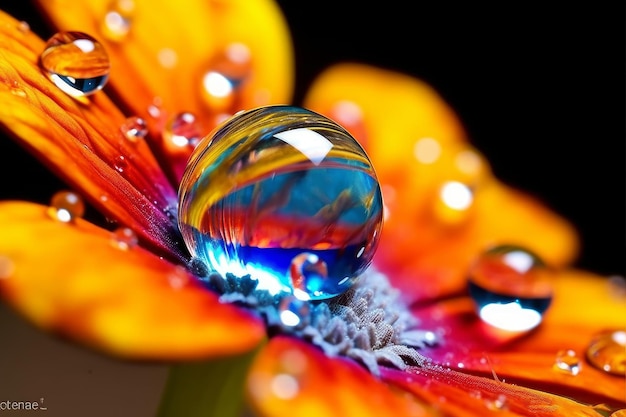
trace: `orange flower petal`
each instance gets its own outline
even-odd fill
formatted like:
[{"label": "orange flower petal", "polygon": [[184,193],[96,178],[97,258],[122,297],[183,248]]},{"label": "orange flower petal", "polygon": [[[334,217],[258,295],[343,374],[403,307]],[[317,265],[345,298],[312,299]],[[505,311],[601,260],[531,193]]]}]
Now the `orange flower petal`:
[{"label": "orange flower petal", "polygon": [[[61,30],[78,30],[92,35],[104,44],[111,60],[112,70],[109,84],[131,113],[150,121],[150,127],[160,140],[160,134],[172,117],[181,112],[191,112],[200,121],[206,135],[226,114],[233,114],[237,111],[266,104],[289,102],[293,88],[294,68],[292,47],[287,25],[278,6],[271,0],[211,1],[199,0],[136,0],[130,1],[92,0],[84,3],[71,0],[40,0],[36,2],[55,27]],[[211,93],[204,77],[211,71],[236,81],[234,92]],[[159,144],[164,155],[174,160],[174,175],[180,179],[188,154],[164,141]],[[107,29],[108,13],[116,11],[129,22],[128,33]]]},{"label": "orange flower petal", "polygon": [[247,386],[247,394],[254,410],[263,416],[316,416],[391,416],[427,416],[434,415],[423,405],[400,392],[395,392],[352,361],[341,358],[330,358],[316,348],[299,340],[286,337],[277,337],[272,339],[255,360],[248,377]]},{"label": "orange flower petal", "polygon": [[220,303],[216,295],[202,288],[196,280],[182,268],[171,264],[138,247],[122,250],[113,243],[111,233],[79,219],[69,224],[52,220],[46,207],[29,203],[3,202],[0,207],[0,294],[22,314],[41,327],[111,354],[133,359],[190,359],[219,355],[231,355],[251,349],[264,337],[264,327],[261,321],[235,306]]},{"label": "orange flower petal", "polygon": [[[441,364],[462,370],[493,377],[497,377],[510,383],[533,387],[558,394],[572,396],[578,400],[594,403],[616,403],[625,406],[626,381],[623,376],[615,376],[596,368],[586,361],[586,351],[594,336],[604,330],[625,330],[626,304],[623,299],[613,294],[607,280],[583,271],[566,270],[555,279],[555,297],[540,326],[526,334],[498,331],[483,323],[476,314],[473,303],[467,298],[446,300],[429,307],[413,309],[421,323],[420,327],[444,332],[439,345],[424,349],[424,355]],[[580,372],[577,374],[559,371],[555,367],[558,351],[574,350],[579,361]]]},{"label": "orange flower petal", "polygon": [[176,191],[171,187],[145,143],[130,143],[120,131],[125,118],[102,93],[97,93],[85,103],[75,100],[57,88],[44,76],[37,63],[44,46],[44,42],[11,17],[0,11],[0,126],[14,135],[20,143],[31,151],[70,184],[83,192],[92,204],[108,217],[131,227],[146,241],[162,252],[182,259],[183,251],[172,238],[178,235],[177,227],[168,214],[177,201]]},{"label": "orange flower petal", "polygon": [[[456,114],[433,89],[419,80],[405,75],[360,64],[339,64],[322,73],[312,87],[304,105],[339,120],[362,120],[362,128],[348,124],[356,136],[365,136],[364,145],[375,166],[382,188],[385,201],[386,217],[379,248],[375,258],[376,265],[390,276],[410,300],[433,299],[460,291],[464,284],[468,266],[481,251],[494,244],[515,244],[526,247],[540,255],[550,264],[561,265],[571,261],[578,251],[577,237],[573,227],[534,199],[499,182],[493,175],[485,158],[467,143],[466,135]],[[452,190],[444,198],[443,190]]]}]

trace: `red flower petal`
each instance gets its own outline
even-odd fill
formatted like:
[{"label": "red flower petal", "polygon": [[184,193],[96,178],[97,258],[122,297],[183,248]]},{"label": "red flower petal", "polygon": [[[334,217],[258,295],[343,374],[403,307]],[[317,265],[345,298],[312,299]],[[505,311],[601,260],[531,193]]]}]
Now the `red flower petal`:
[{"label": "red flower petal", "polygon": [[121,128],[125,118],[103,94],[97,93],[84,104],[65,94],[44,76],[37,63],[44,46],[44,42],[31,32],[23,29],[19,22],[0,11],[0,126],[14,135],[20,143],[26,147],[70,184],[80,190],[90,202],[108,217],[134,229],[142,239],[163,253],[182,259],[184,251],[175,238],[179,233],[170,212],[177,202],[176,191],[171,187],[145,143],[131,143],[122,135]]},{"label": "red flower petal", "polygon": [[111,354],[134,359],[185,359],[234,354],[252,349],[265,336],[263,323],[235,306],[220,303],[215,294],[204,289],[185,269],[171,264],[138,247],[125,250],[115,247],[111,233],[79,219],[68,225],[51,219],[47,207],[28,203],[2,202],[0,209],[0,294],[22,314],[41,327]]},{"label": "red flower petal", "polygon": [[[440,344],[423,349],[423,354],[438,363],[468,372],[492,377],[496,376],[510,383],[533,387],[561,395],[572,396],[582,401],[593,403],[621,403],[624,407],[624,394],[626,390],[626,380],[595,368],[585,360],[586,351],[594,336],[599,332],[606,329],[623,330],[626,313],[626,303],[611,293],[610,287],[606,280],[592,274],[576,271],[564,271],[555,279],[555,298],[546,312],[542,323],[532,331],[524,334],[500,331],[490,327],[479,319],[470,298],[463,298],[440,301],[432,306],[413,309],[420,322],[420,328],[430,329],[436,333],[443,333]],[[558,351],[574,350],[580,363],[580,372],[576,375],[554,369]]]}]

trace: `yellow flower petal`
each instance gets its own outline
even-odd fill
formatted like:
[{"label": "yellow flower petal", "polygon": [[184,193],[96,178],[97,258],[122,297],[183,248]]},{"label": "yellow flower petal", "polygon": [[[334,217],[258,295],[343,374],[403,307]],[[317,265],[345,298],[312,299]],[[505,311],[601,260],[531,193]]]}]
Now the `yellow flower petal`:
[{"label": "yellow flower petal", "polygon": [[468,267],[475,257],[488,247],[495,244],[514,244],[526,247],[543,257],[549,264],[562,265],[572,261],[578,250],[577,234],[570,224],[530,196],[504,185],[494,177],[485,158],[469,144],[460,122],[454,112],[430,86],[409,76],[360,64],[337,64],[321,74],[313,85],[304,103],[309,107],[336,119],[343,119],[346,109],[360,114],[365,134],[364,145],[373,163],[382,186],[386,215],[380,245],[374,261],[378,267],[389,275],[410,300],[420,299],[424,301],[460,291],[464,284]]},{"label": "yellow flower petal", "polygon": [[264,327],[261,321],[235,306],[220,303],[216,295],[205,289],[183,268],[171,264],[138,247],[125,250],[117,246],[111,233],[79,219],[69,224],[52,220],[46,207],[29,203],[3,202],[0,207],[0,292],[5,300],[38,326],[113,355],[134,359],[155,359],[160,360],[189,359],[234,354],[252,349],[264,336]]}]

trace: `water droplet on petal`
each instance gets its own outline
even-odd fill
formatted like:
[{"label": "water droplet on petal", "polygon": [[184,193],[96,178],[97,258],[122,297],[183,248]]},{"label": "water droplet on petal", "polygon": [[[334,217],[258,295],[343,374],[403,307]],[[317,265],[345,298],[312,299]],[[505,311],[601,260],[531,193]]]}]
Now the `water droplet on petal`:
[{"label": "water droplet on petal", "polygon": [[18,24],[18,30],[23,33],[26,33],[30,31],[30,26],[28,22],[24,21],[20,21]]},{"label": "water droplet on petal", "polygon": [[26,97],[27,95],[26,91],[17,80],[13,80],[10,85],[10,89],[11,93],[15,96],[22,97]]},{"label": "water droplet on petal", "polygon": [[81,218],[84,214],[85,210],[85,206],[81,197],[76,193],[68,191],[61,191],[54,194],[51,200],[49,213],[53,219],[66,223],[72,221],[77,218]]},{"label": "water droplet on petal", "polygon": [[620,330],[614,331],[607,331],[594,336],[586,351],[587,360],[595,367],[608,373],[622,376],[626,375],[626,331]]},{"label": "water droplet on petal", "polygon": [[234,107],[238,92],[241,86],[250,75],[251,71],[251,56],[249,48],[245,45],[241,43],[233,43],[229,45],[220,53],[213,58],[209,65],[209,69],[204,74],[202,80],[203,90],[203,97],[209,108],[216,112],[220,112],[225,111]]},{"label": "water droplet on petal", "polygon": [[507,403],[507,399],[505,395],[499,395],[496,399],[486,400],[485,403],[488,409],[496,411],[500,411],[505,410],[508,408]]},{"label": "water droplet on petal", "polygon": [[287,374],[278,374],[272,378],[270,387],[273,394],[277,397],[281,399],[286,400],[294,398],[298,393],[300,388],[298,380],[294,376]]},{"label": "water droplet on petal", "polygon": [[188,112],[184,112],[176,115],[168,122],[162,134],[166,145],[169,150],[179,150],[189,152],[193,150],[204,134],[202,128],[200,121],[196,118],[194,114]]},{"label": "water droplet on petal", "polygon": [[553,365],[554,370],[567,374],[575,376],[579,374],[582,365],[580,360],[577,356],[575,351],[570,349],[559,351],[556,356],[554,366]]},{"label": "water droplet on petal", "polygon": [[76,98],[81,98],[92,94],[103,88],[108,78],[110,70],[110,63],[109,58],[104,48],[96,39],[82,32],[59,32],[51,37],[47,42],[45,48],[40,57],[40,64],[46,75],[56,86],[69,95]]},{"label": "water droplet on petal", "polygon": [[260,282],[257,288],[271,293],[292,292],[291,268],[293,259],[303,253],[313,254],[327,266],[327,280],[318,294],[310,294],[312,299],[329,298],[348,288],[372,261],[382,226],[382,196],[374,170],[362,147],[341,127],[326,117],[302,108],[286,106],[270,106],[239,113],[202,141],[191,156],[179,190],[179,225],[190,254],[203,260],[224,277],[228,273],[241,277],[249,274]]},{"label": "water droplet on petal", "polygon": [[303,328],[308,324],[310,309],[308,302],[291,295],[283,297],[278,307],[278,312],[282,325],[288,328]]},{"label": "water droplet on petal", "polygon": [[413,149],[415,158],[422,164],[431,164],[437,161],[441,155],[442,149],[440,143],[436,140],[432,138],[427,137],[417,140]]},{"label": "water droplet on petal", "polygon": [[168,276],[168,281],[170,285],[173,289],[178,290],[182,288],[188,284],[190,280],[189,281],[189,276],[187,270],[181,266],[177,266]]},{"label": "water droplet on petal", "polygon": [[128,118],[124,122],[121,127],[121,131],[130,142],[135,143],[139,140],[145,138],[148,133],[147,123],[142,118],[133,116]]},{"label": "water droplet on petal", "polygon": [[509,331],[527,331],[539,325],[545,312],[552,301],[553,293],[551,282],[552,275],[551,271],[537,255],[526,249],[515,246],[498,246],[484,252],[474,263],[470,270],[468,286],[470,294],[477,308],[478,313],[483,321],[495,327]]},{"label": "water droplet on petal", "polygon": [[157,59],[163,68],[171,69],[177,66],[178,60],[178,54],[174,49],[170,48],[162,48],[157,54]]},{"label": "water droplet on petal", "polygon": [[135,11],[135,4],[134,0],[114,0],[109,3],[102,21],[101,30],[104,36],[109,40],[117,42],[124,40],[127,36],[131,29],[132,21]]},{"label": "water droplet on petal", "polygon": [[131,229],[127,227],[120,227],[112,232],[112,241],[114,245],[118,248],[122,250],[128,250],[134,248],[138,243],[138,238],[135,232]]},{"label": "water droplet on petal", "polygon": [[0,279],[6,279],[13,275],[15,269],[15,265],[13,261],[8,257],[3,255],[0,255]]},{"label": "water droplet on petal", "polygon": [[128,166],[128,162],[124,156],[123,155],[119,155],[114,159],[113,164],[113,166],[115,170],[121,173],[123,173]]}]

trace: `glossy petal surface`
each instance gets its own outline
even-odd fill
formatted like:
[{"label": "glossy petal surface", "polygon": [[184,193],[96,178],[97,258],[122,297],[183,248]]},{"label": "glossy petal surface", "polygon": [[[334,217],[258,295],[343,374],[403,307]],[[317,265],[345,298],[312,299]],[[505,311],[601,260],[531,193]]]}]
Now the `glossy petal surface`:
[{"label": "glossy petal surface", "polygon": [[[47,207],[30,203],[2,202],[0,209],[0,294],[16,309],[43,329],[54,332],[111,354],[134,359],[189,359],[232,354],[252,349],[264,336],[263,324],[243,310],[233,306],[220,303],[214,294],[201,288],[195,279],[183,269],[169,263],[138,247],[123,250],[116,246],[111,233],[79,219],[69,224],[51,220]],[[234,334],[238,337],[223,337]]]},{"label": "glossy petal surface", "polygon": [[15,136],[18,141],[81,193],[106,216],[134,229],[142,239],[160,251],[173,257],[182,257],[184,252],[177,239],[178,233],[175,223],[168,215],[170,208],[176,204],[176,192],[170,185],[145,143],[131,143],[125,139],[120,129],[125,118],[105,95],[98,93],[84,103],[78,101],[65,94],[44,76],[37,63],[45,43],[30,31],[24,30],[19,22],[0,11],[0,126]]},{"label": "glossy petal surface", "polygon": [[[572,260],[578,249],[577,236],[571,225],[530,196],[506,186],[494,177],[485,158],[467,143],[467,137],[456,114],[431,87],[412,77],[360,64],[339,64],[322,73],[313,85],[306,100],[307,106],[331,117],[342,119],[342,111],[348,102],[355,113],[359,113],[364,125],[361,130],[367,132],[367,137],[361,139],[376,169],[383,191],[385,201],[386,217],[379,248],[375,260],[376,265],[389,275],[409,300],[426,301],[461,291],[464,285],[468,266],[481,251],[493,244],[514,244],[531,248],[551,264],[562,265]],[[441,201],[442,187],[451,183],[462,186],[471,198],[463,210],[449,207]]]},{"label": "glossy petal surface", "polygon": [[[266,0],[209,1],[197,0],[169,1],[134,0],[129,33],[122,40],[112,40],[103,33],[102,28],[106,14],[114,3],[109,0],[97,0],[86,2],[76,2],[72,0],[36,1],[53,26],[61,30],[77,30],[94,35],[105,45],[111,59],[112,70],[109,86],[130,112],[151,121],[150,127],[161,153],[168,159],[175,176],[179,179],[188,154],[178,155],[160,141],[160,134],[168,120],[179,112],[191,112],[201,121],[206,135],[225,115],[231,115],[236,111],[267,104],[289,102],[293,87],[293,59],[288,29],[280,10],[274,2]],[[231,44],[239,44],[247,48],[250,58],[249,76],[238,86],[238,94],[231,100],[215,98],[208,100],[203,95],[203,77]],[[153,111],[158,110],[156,117],[148,111],[154,104]]]},{"label": "glossy petal surface", "polygon": [[330,358],[316,348],[299,340],[286,337],[278,337],[272,339],[255,360],[248,378],[247,393],[253,407],[261,416],[343,416],[429,416],[434,415],[426,407],[400,391],[395,391],[378,380],[358,365],[344,358]]},{"label": "glossy petal surface", "polygon": [[[626,379],[611,375],[595,368],[585,361],[585,352],[594,335],[605,329],[625,329],[626,299],[613,293],[605,278],[581,271],[563,271],[554,281],[556,295],[552,304],[545,314],[543,323],[529,333],[507,332],[490,327],[481,321],[475,312],[473,303],[467,298],[445,300],[428,307],[413,309],[414,313],[421,323],[420,327],[441,334],[441,345],[424,349],[424,354],[439,363],[461,370],[493,377],[493,372],[499,378],[513,384],[533,387],[566,396],[571,395],[580,400],[592,403],[620,403],[625,406]],[[558,351],[572,349],[581,363],[580,372],[576,375],[554,369]]]}]

